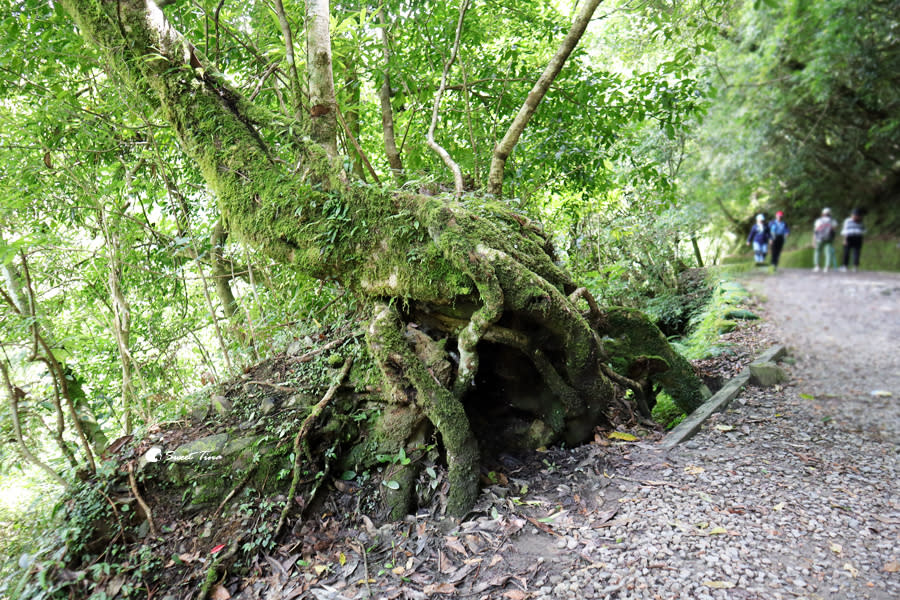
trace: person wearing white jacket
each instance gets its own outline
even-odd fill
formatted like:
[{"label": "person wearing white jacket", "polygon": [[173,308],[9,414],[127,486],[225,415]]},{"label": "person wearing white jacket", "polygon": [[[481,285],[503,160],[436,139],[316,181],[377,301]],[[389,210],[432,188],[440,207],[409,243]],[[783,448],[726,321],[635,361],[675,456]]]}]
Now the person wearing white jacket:
[{"label": "person wearing white jacket", "polygon": [[844,220],[841,235],[843,238],[843,261],[840,270],[845,271],[849,268],[852,254],[852,269],[854,272],[858,270],[863,239],[865,232],[865,227],[862,222],[862,211],[859,209],[853,209],[851,216]]}]

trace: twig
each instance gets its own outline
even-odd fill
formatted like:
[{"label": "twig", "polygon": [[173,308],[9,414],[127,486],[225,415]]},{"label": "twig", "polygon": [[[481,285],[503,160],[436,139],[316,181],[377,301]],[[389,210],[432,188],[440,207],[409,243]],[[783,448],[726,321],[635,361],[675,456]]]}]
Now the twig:
[{"label": "twig", "polygon": [[339,107],[336,106],[336,115],[345,133],[376,184],[381,184],[380,180],[378,177],[367,156],[361,147],[357,139],[347,125],[344,119]]},{"label": "twig", "polygon": [[306,353],[302,356],[290,359],[290,362],[307,362],[317,355],[321,353],[341,345],[349,339],[361,335],[361,332],[354,332],[336,340],[330,342],[321,347]]},{"label": "twig", "polygon": [[107,501],[110,505],[113,511],[113,513],[119,526],[120,531],[118,535],[124,535],[125,532],[123,524],[120,517],[119,512],[111,498],[101,489],[97,488],[98,493],[100,493]]},{"label": "twig", "polygon": [[270,387],[279,391],[290,393],[294,393],[299,391],[298,389],[286,386],[274,384],[270,382],[257,380],[251,380],[246,383]]},{"label": "twig", "polygon": [[446,150],[435,141],[434,136],[437,125],[442,97],[446,88],[449,73],[458,53],[465,15],[469,7],[469,0],[462,0],[459,10],[459,15],[457,23],[454,41],[449,58],[445,62],[439,88],[434,97],[431,123],[426,136],[426,143],[442,160],[454,175],[455,196],[457,199],[462,196],[464,184],[461,169]]},{"label": "twig", "polygon": [[335,394],[352,367],[353,359],[348,357],[341,371],[323,397],[312,409],[302,424],[294,439],[293,451],[294,455],[293,476],[287,499],[274,532],[274,538],[279,535],[283,527],[294,498],[301,470],[300,461],[300,446],[316,418],[320,415]]},{"label": "twig", "polygon": [[369,579],[370,579],[368,563],[367,554],[366,550],[364,546],[361,542],[356,541],[359,547],[360,556],[362,557],[364,567],[365,583],[368,598],[372,598],[372,594]]},{"label": "twig", "polygon": [[150,508],[139,493],[133,471],[133,462],[128,462],[128,475],[130,487],[133,494],[140,507],[144,510],[148,522],[150,535],[154,537],[158,534],[153,520]]},{"label": "twig", "polygon": [[543,532],[559,537],[562,537],[562,535],[554,530],[549,526],[530,516],[525,516],[526,520]]},{"label": "twig", "polygon": [[232,499],[237,492],[239,490],[244,486],[256,470],[255,464],[252,468],[250,468],[242,479],[229,493],[221,502],[218,506],[212,517],[213,519],[217,518],[219,514],[227,503]]},{"label": "twig", "polygon": [[607,365],[600,362],[601,371],[610,379],[622,386],[632,390],[634,394],[635,403],[641,416],[649,417],[651,414],[646,398],[646,387],[639,382],[630,378],[620,375]]}]

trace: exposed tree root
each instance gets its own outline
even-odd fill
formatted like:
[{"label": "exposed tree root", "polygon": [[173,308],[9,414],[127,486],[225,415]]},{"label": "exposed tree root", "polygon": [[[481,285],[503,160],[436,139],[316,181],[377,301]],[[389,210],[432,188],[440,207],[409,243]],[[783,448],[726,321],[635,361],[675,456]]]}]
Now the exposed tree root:
[{"label": "exposed tree root", "polygon": [[294,439],[293,447],[294,461],[292,479],[287,498],[274,532],[273,537],[277,537],[281,532],[293,503],[301,473],[301,446],[312,425],[332,399],[351,368],[354,360],[348,357],[345,361],[342,369],[323,397],[311,410],[303,422]]},{"label": "exposed tree root", "polygon": [[146,515],[150,535],[154,537],[157,535],[157,531],[150,508],[144,500],[138,490],[133,470],[133,462],[129,462],[127,466],[129,483],[132,492],[136,500]]},{"label": "exposed tree root", "polygon": [[403,334],[399,314],[395,308],[385,303],[378,303],[375,307],[367,338],[375,360],[388,382],[394,389],[393,397],[407,397],[406,390],[414,392],[415,401],[440,434],[447,454],[450,488],[447,511],[452,515],[461,517],[472,507],[478,492],[479,455],[477,443],[462,404],[450,391],[439,383],[409,346]]}]

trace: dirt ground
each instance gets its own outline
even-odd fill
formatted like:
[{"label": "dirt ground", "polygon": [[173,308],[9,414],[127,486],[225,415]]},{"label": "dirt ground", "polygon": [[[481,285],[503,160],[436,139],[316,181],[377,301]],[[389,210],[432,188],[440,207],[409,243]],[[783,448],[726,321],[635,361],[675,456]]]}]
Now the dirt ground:
[{"label": "dirt ground", "polygon": [[[513,600],[562,598],[657,599],[900,598],[900,367],[900,275],[786,271],[750,274],[744,282],[756,297],[749,308],[766,315],[763,321],[748,321],[724,338],[730,345],[720,356],[701,363],[700,368],[728,378],[775,342],[787,345],[792,355],[784,365],[790,380],[771,389],[747,387],[725,412],[714,415],[694,438],[666,453],[658,447],[664,433],[640,427],[620,432],[622,440],[600,431],[593,443],[574,449],[555,448],[526,457],[496,456],[491,471],[484,473],[484,490],[476,509],[461,523],[426,513],[409,516],[404,522],[381,525],[347,511],[353,496],[331,502],[270,554],[255,556],[247,575],[227,575],[210,591],[215,599],[492,598]],[[157,594],[165,600],[176,600],[196,592],[196,583],[186,582],[183,588]]]}]

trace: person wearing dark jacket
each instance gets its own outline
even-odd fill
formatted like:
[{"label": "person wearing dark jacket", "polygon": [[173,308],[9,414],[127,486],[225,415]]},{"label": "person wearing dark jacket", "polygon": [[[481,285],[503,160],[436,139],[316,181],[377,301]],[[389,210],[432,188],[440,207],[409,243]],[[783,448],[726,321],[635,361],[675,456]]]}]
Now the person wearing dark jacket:
[{"label": "person wearing dark jacket", "polygon": [[842,227],[841,235],[843,238],[843,262],[841,267],[841,271],[846,271],[850,265],[851,253],[853,262],[852,270],[857,271],[859,265],[861,250],[865,228],[862,222],[862,211],[859,209],[854,209],[850,217],[845,220]]},{"label": "person wearing dark jacket", "polygon": [[771,261],[773,268],[777,269],[781,253],[787,236],[790,232],[790,229],[784,220],[784,214],[781,210],[775,213],[775,220],[769,224],[769,230],[771,238],[771,246],[772,256]]},{"label": "person wearing dark jacket", "polygon": [[769,229],[765,224],[765,218],[763,214],[759,214],[756,218],[756,222],[751,229],[747,239],[747,244],[752,245],[754,252],[755,262],[757,266],[764,265],[770,239],[770,233]]}]

